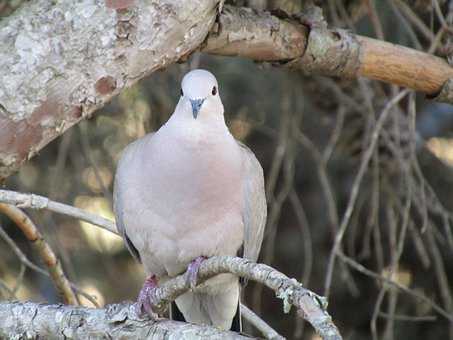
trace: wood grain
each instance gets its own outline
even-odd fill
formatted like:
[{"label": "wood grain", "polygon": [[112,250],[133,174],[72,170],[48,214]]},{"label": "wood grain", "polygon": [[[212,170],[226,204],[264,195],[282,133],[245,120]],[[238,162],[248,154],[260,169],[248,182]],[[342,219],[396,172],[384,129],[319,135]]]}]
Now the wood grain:
[{"label": "wood grain", "polygon": [[361,36],[357,36],[361,45],[360,58],[360,64],[357,75],[409,88],[423,92],[429,95],[434,95],[440,92],[443,85],[449,78],[453,78],[453,68],[444,60],[438,57],[413,49],[383,41]]}]

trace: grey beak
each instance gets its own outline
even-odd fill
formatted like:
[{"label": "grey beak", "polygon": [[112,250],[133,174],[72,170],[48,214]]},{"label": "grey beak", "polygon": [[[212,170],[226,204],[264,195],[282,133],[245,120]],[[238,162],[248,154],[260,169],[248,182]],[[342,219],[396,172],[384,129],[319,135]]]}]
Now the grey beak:
[{"label": "grey beak", "polygon": [[194,119],[196,119],[198,115],[202,105],[205,99],[193,99],[195,100],[190,99],[190,102],[192,107],[192,111]]}]

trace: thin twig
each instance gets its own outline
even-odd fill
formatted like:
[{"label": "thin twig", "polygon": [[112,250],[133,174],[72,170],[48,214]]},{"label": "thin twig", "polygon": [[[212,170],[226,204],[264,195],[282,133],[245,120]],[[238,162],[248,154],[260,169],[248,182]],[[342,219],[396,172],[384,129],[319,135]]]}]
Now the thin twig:
[{"label": "thin twig", "polygon": [[242,316],[243,316],[264,335],[266,339],[277,340],[284,340],[285,338],[279,334],[265,322],[251,310],[246,306],[242,304],[241,305],[241,312]]},{"label": "thin twig", "polygon": [[100,227],[113,233],[117,234],[115,223],[112,221],[72,206],[53,201],[43,196],[32,194],[27,194],[6,190],[0,190],[0,202],[16,206],[17,208],[45,209],[61,214],[73,217]]},{"label": "thin twig", "polygon": [[396,314],[391,316],[383,312],[380,312],[379,315],[380,318],[384,318],[386,319],[391,317],[393,320],[398,321],[419,322],[428,322],[437,321],[437,317],[433,315],[423,316],[416,316],[402,315]]},{"label": "thin twig", "polygon": [[364,152],[362,161],[358,172],[353,184],[347,207],[338,231],[330,254],[325,284],[325,290],[324,294],[327,298],[329,296],[332,277],[336,255],[339,251],[344,234],[349,224],[359,192],[360,185],[367,169],[375,148],[379,139],[380,132],[386,119],[390,112],[392,107],[396,104],[410,92],[408,90],[404,90],[388,102],[382,111],[372,135],[368,149]]},{"label": "thin twig", "polygon": [[33,223],[25,213],[16,207],[8,204],[0,203],[0,211],[10,218],[21,230],[37,251],[46,266],[57,289],[61,294],[65,302],[66,303],[75,305],[77,304],[77,300],[68,280],[65,275],[58,259],[47,242],[43,238],[41,234]]},{"label": "thin twig", "polygon": [[[9,245],[20,261],[24,267],[26,267],[40,274],[52,278],[48,272],[32,262],[28,258],[5,231],[0,225],[0,237],[3,238],[5,242]],[[85,292],[78,286],[72,282],[69,281],[71,288],[78,294],[84,297],[92,303],[95,307],[100,307],[98,303],[95,298],[91,295]]]},{"label": "thin twig", "polygon": [[384,277],[368,269],[359,263],[348,257],[340,252],[338,255],[341,259],[343,261],[350,266],[361,273],[368,276],[391,285],[399,289],[407,294],[412,296],[424,302],[441,315],[451,322],[453,322],[453,315],[425,296],[419,293],[412,290],[401,284],[386,277]]}]

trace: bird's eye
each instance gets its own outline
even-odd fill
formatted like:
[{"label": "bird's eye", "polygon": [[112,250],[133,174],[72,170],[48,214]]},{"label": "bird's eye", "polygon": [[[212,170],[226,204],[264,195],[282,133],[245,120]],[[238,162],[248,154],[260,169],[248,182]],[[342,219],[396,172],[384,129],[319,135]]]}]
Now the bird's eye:
[{"label": "bird's eye", "polygon": [[185,96],[184,95],[182,88],[181,87],[180,92],[181,96]]},{"label": "bird's eye", "polygon": [[212,95],[216,95],[217,93],[217,88],[215,85],[212,89]]}]

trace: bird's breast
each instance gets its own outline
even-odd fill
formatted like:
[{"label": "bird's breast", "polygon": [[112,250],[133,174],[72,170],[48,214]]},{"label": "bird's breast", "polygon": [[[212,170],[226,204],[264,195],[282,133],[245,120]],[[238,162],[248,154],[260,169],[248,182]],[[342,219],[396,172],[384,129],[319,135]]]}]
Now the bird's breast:
[{"label": "bird's breast", "polygon": [[153,144],[143,146],[147,151],[138,154],[147,156],[132,160],[131,168],[135,169],[132,175],[134,184],[125,189],[125,214],[132,217],[128,219],[127,230],[133,243],[141,253],[143,262],[150,272],[173,276],[183,271],[189,262],[198,256],[235,255],[243,240],[244,231],[242,221],[242,161],[239,147],[233,137],[217,142],[203,141],[184,143],[176,138],[157,139],[153,137]]},{"label": "bird's breast", "polygon": [[159,150],[155,150],[148,165],[143,173],[154,184],[152,189],[143,193],[146,197],[146,201],[152,204],[152,209],[177,228],[188,223],[205,224],[212,223],[219,219],[226,214],[237,211],[240,215],[240,209],[242,193],[241,176],[241,157],[237,144],[228,141],[213,143],[200,141],[188,143],[184,143],[180,140],[173,140],[159,146]]}]

